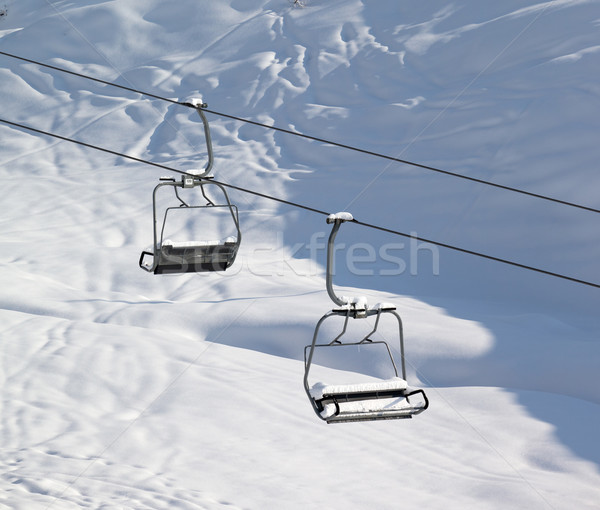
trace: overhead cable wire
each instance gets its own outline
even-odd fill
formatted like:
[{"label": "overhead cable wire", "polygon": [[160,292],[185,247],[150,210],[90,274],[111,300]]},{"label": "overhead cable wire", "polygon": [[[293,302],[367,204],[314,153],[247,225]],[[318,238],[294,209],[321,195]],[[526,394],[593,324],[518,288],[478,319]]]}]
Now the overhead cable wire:
[{"label": "overhead cable wire", "polygon": [[[353,219],[352,222],[365,227],[427,243],[459,252],[527,270],[596,288],[600,288],[600,284],[523,264],[505,259],[425,238],[413,234],[409,234],[389,228]],[[18,128],[42,135],[51,137],[117,156],[126,159],[167,170],[172,172],[197,178],[197,176],[182,170],[109,149],[57,134],[1,118],[0,122]],[[332,213],[323,210],[263,193],[257,191],[216,180],[211,178],[211,182],[245,193],[326,216]]]},{"label": "overhead cable wire", "polygon": [[[373,151],[333,141],[292,130],[262,123],[241,117],[209,109],[203,108],[205,112],[249,124],[314,141],[380,158],[399,163],[481,184],[547,201],[596,213],[600,213],[600,209],[556,198],[525,190],[481,179],[423,164],[387,155]],[[118,84],[56,66],[23,57],[6,52],[0,50],[0,54],[9,57],[89,80],[135,93],[152,98],[191,108],[197,108],[192,104],[176,100],[130,87]]]},{"label": "overhead cable wire", "polygon": [[442,169],[431,166],[402,159],[360,148],[316,137],[298,132],[264,124],[254,121],[204,108],[204,111],[220,116],[289,134],[301,137],[307,139],[377,157],[446,175],[497,188],[568,206],[573,207],[592,212],[600,213],[600,209],[571,202],[508,186]]}]

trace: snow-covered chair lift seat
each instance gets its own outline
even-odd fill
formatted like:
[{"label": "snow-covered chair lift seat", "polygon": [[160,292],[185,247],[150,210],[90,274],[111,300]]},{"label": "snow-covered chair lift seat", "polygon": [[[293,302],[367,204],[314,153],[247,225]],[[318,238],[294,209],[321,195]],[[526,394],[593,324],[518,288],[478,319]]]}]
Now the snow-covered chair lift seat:
[{"label": "snow-covered chair lift seat", "polygon": [[405,380],[398,377],[391,379],[361,384],[329,385],[318,382],[310,388],[310,393],[316,405],[321,418],[330,423],[338,421],[368,421],[382,419],[410,418],[414,415],[424,411],[428,406],[428,401],[423,389],[410,390]]},{"label": "snow-covered chair lift seat", "polygon": [[[225,190],[220,184],[210,181],[194,180],[192,184],[184,187],[208,186],[213,185],[220,189],[226,200],[226,204],[195,205],[191,206],[184,202],[182,206],[166,208],[164,217],[160,231],[157,219],[156,198],[153,199],[154,209],[154,251],[143,251],[140,257],[139,264],[142,269],[155,274],[165,274],[212,271],[224,271],[234,263],[240,245],[241,237],[237,207],[230,202]],[[235,234],[222,239],[214,240],[181,240],[163,239],[164,233],[168,215],[170,211],[202,216],[205,212],[219,209],[226,209],[235,229]],[[171,178],[158,184],[155,189],[154,196],[159,188],[163,186],[170,186],[174,188],[183,187],[182,182],[178,182]],[[152,256],[151,263],[145,262],[146,258]],[[179,200],[183,201],[176,190],[176,195]]]},{"label": "snow-covered chair lift seat", "polygon": [[178,241],[166,240],[161,243],[158,263],[153,273],[157,274],[211,271],[223,271],[230,267],[235,259],[239,244],[236,236],[231,236],[223,240],[201,241]]}]

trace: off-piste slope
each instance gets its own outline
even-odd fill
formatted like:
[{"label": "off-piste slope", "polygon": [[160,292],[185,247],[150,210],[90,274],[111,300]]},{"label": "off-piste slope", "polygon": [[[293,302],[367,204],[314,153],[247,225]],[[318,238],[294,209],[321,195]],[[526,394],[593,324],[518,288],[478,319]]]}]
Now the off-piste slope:
[{"label": "off-piste slope", "polygon": [[[0,474],[2,508],[393,508],[597,508],[600,453],[594,440],[599,424],[597,290],[346,224],[339,236],[335,281],[340,293],[396,303],[404,321],[409,381],[426,388],[432,407],[413,420],[326,427],[313,413],[302,388],[303,350],[319,317],[330,308],[323,275],[327,227],[323,217],[234,191],[244,235],[238,260],[226,273],[155,277],[137,268],[140,251],[152,245],[151,190],[164,171],[1,124],[0,307]],[[179,100],[202,96],[213,110],[598,208],[597,186],[598,2],[512,2],[483,6],[478,2],[309,1],[301,9],[284,0],[164,3],[153,0],[120,2],[19,0],[0,2],[0,50]],[[348,210],[361,220],[598,283],[597,215],[254,126],[210,114],[218,179],[332,212]],[[200,168],[206,163],[200,119],[192,110],[1,56],[2,118],[180,169]],[[379,374],[380,367],[354,365],[350,368]],[[394,328],[384,325],[382,335],[392,343]]]}]

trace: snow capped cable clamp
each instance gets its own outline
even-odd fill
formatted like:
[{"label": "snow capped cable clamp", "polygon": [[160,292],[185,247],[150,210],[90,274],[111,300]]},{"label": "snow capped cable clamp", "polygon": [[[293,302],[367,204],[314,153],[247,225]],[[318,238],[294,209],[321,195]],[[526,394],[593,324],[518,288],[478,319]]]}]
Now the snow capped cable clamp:
[{"label": "snow capped cable clamp", "polygon": [[372,309],[368,305],[367,298],[363,296],[351,297],[343,296],[339,296],[341,301],[345,302],[345,304],[341,306],[334,309],[336,311],[347,311],[351,313],[355,318],[363,318],[367,317],[367,310]]},{"label": "snow capped cable clamp", "polygon": [[196,96],[195,98],[191,98],[186,101],[181,103],[182,105],[189,106],[196,108],[207,108],[208,104],[204,102],[202,98],[198,98]]},{"label": "snow capped cable clamp", "polygon": [[353,221],[354,219],[352,214],[348,212],[340,212],[332,214],[331,214],[327,217],[326,222],[329,224],[333,223],[337,221],[342,222]]}]

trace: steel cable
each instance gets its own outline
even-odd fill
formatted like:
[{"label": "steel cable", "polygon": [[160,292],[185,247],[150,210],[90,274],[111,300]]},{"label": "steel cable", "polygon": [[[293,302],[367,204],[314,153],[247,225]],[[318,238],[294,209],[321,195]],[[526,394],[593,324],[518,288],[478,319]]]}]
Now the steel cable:
[{"label": "steel cable", "polygon": [[[592,287],[600,288],[600,284],[542,269],[501,258],[429,239],[423,238],[413,234],[409,234],[392,229],[354,219],[353,223],[369,228],[412,239],[478,257],[565,280]],[[149,165],[187,176],[198,177],[185,171],[102,147],[94,145],[75,139],[0,118],[0,122],[15,127],[83,146],[137,162]],[[309,206],[280,198],[250,189],[211,179],[211,181],[234,190],[254,195],[262,198],[323,215],[329,216],[329,212]]]}]

